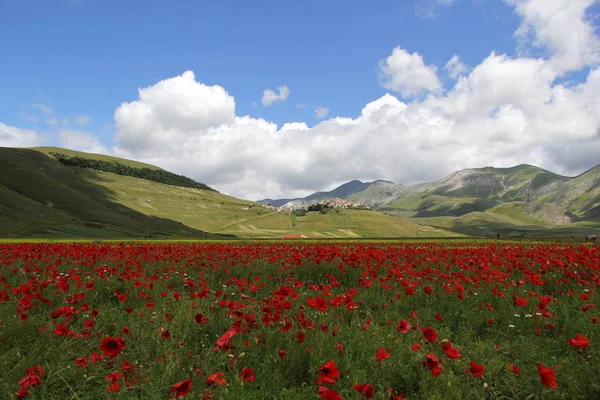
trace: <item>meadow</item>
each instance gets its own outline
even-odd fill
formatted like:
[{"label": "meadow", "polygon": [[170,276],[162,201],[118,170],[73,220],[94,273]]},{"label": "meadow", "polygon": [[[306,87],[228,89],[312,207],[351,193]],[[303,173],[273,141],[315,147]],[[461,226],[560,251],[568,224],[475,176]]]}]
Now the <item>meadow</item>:
[{"label": "meadow", "polygon": [[600,247],[573,243],[463,242],[245,243],[96,244],[86,243],[0,243],[0,394],[6,399],[161,399],[178,398],[229,399],[600,399],[600,319],[598,289],[600,285]]}]

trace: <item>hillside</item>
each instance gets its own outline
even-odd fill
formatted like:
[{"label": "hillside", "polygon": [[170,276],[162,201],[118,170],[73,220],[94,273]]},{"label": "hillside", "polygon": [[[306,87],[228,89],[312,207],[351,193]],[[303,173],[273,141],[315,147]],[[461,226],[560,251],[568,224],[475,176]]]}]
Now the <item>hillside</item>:
[{"label": "hillside", "polygon": [[289,234],[304,234],[314,237],[395,237],[448,236],[447,231],[419,225],[371,211],[358,211],[328,214],[310,213],[304,217],[270,211],[257,203],[234,198],[214,191],[168,185],[134,177],[64,165],[51,157],[50,152],[117,163],[137,168],[160,168],[129,160],[52,148],[18,149],[0,147],[0,237],[25,238],[131,238],[154,237],[159,238],[250,237],[279,237]]},{"label": "hillside", "polygon": [[[570,229],[576,232],[596,232],[600,221],[600,165],[576,177],[570,178],[530,165],[519,165],[511,168],[497,168],[491,167],[468,169],[455,172],[437,181],[408,186],[385,181],[366,182],[352,181],[328,193],[337,193],[341,198],[372,207],[399,218],[407,218],[416,223],[435,226],[458,232],[477,235],[484,231],[491,235],[493,231],[552,230]],[[294,204],[301,204],[322,196],[322,191],[302,199],[297,199]],[[343,188],[350,184],[354,188],[362,188],[344,196]]]}]

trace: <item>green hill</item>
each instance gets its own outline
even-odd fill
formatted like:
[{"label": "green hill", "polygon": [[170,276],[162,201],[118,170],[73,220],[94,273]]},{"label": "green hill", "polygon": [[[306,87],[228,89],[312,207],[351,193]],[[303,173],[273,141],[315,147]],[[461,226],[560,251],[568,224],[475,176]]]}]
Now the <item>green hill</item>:
[{"label": "green hill", "polygon": [[328,214],[312,213],[302,216],[271,211],[257,203],[228,196],[215,191],[169,185],[138,178],[62,164],[49,154],[56,153],[126,165],[135,168],[161,169],[154,166],[102,155],[90,154],[55,148],[38,148],[32,149],[0,148],[0,237],[11,238],[138,238],[146,237],[169,238],[240,237],[275,238],[290,234],[302,234],[312,237],[434,237],[454,235],[444,230],[420,226],[414,223],[385,215],[379,212],[362,210],[331,210]]}]

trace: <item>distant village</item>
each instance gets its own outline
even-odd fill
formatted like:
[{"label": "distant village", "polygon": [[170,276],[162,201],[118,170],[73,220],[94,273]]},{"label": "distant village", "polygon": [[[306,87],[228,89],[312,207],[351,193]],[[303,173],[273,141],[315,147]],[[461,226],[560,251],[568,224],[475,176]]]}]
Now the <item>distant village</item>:
[{"label": "distant village", "polygon": [[285,206],[277,207],[266,204],[261,204],[263,208],[275,212],[290,213],[300,211],[308,212],[311,211],[320,211],[323,209],[370,209],[369,207],[340,198],[331,198],[315,203],[302,203],[292,206]]}]

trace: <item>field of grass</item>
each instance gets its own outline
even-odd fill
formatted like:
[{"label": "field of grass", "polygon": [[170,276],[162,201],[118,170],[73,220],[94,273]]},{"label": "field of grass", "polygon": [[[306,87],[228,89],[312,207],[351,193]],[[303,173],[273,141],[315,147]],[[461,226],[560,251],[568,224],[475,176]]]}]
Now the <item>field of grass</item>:
[{"label": "field of grass", "polygon": [[253,399],[491,399],[596,399],[600,397],[600,318],[596,306],[600,300],[594,288],[599,272],[600,246],[471,242],[359,243],[168,244],[120,245],[60,244],[0,244],[0,391],[3,399],[163,399],[172,398]]},{"label": "field of grass", "polygon": [[[190,237],[197,238],[216,238],[227,235],[243,238],[277,238],[290,234],[304,234],[311,237],[336,238],[379,237],[444,237],[449,235],[446,231],[422,226],[377,212],[363,210],[332,212],[326,215],[311,213],[304,217],[270,211],[253,202],[235,198],[217,192],[172,186],[126,176],[66,166],[46,155],[51,152],[60,152],[74,156],[89,155],[56,148],[43,148],[43,153],[37,150],[0,148],[0,155],[3,164],[0,173],[0,237],[11,238],[131,238],[152,237],[169,239]],[[129,161],[91,154],[89,157],[124,163]],[[133,167],[148,166],[130,162]]]}]

